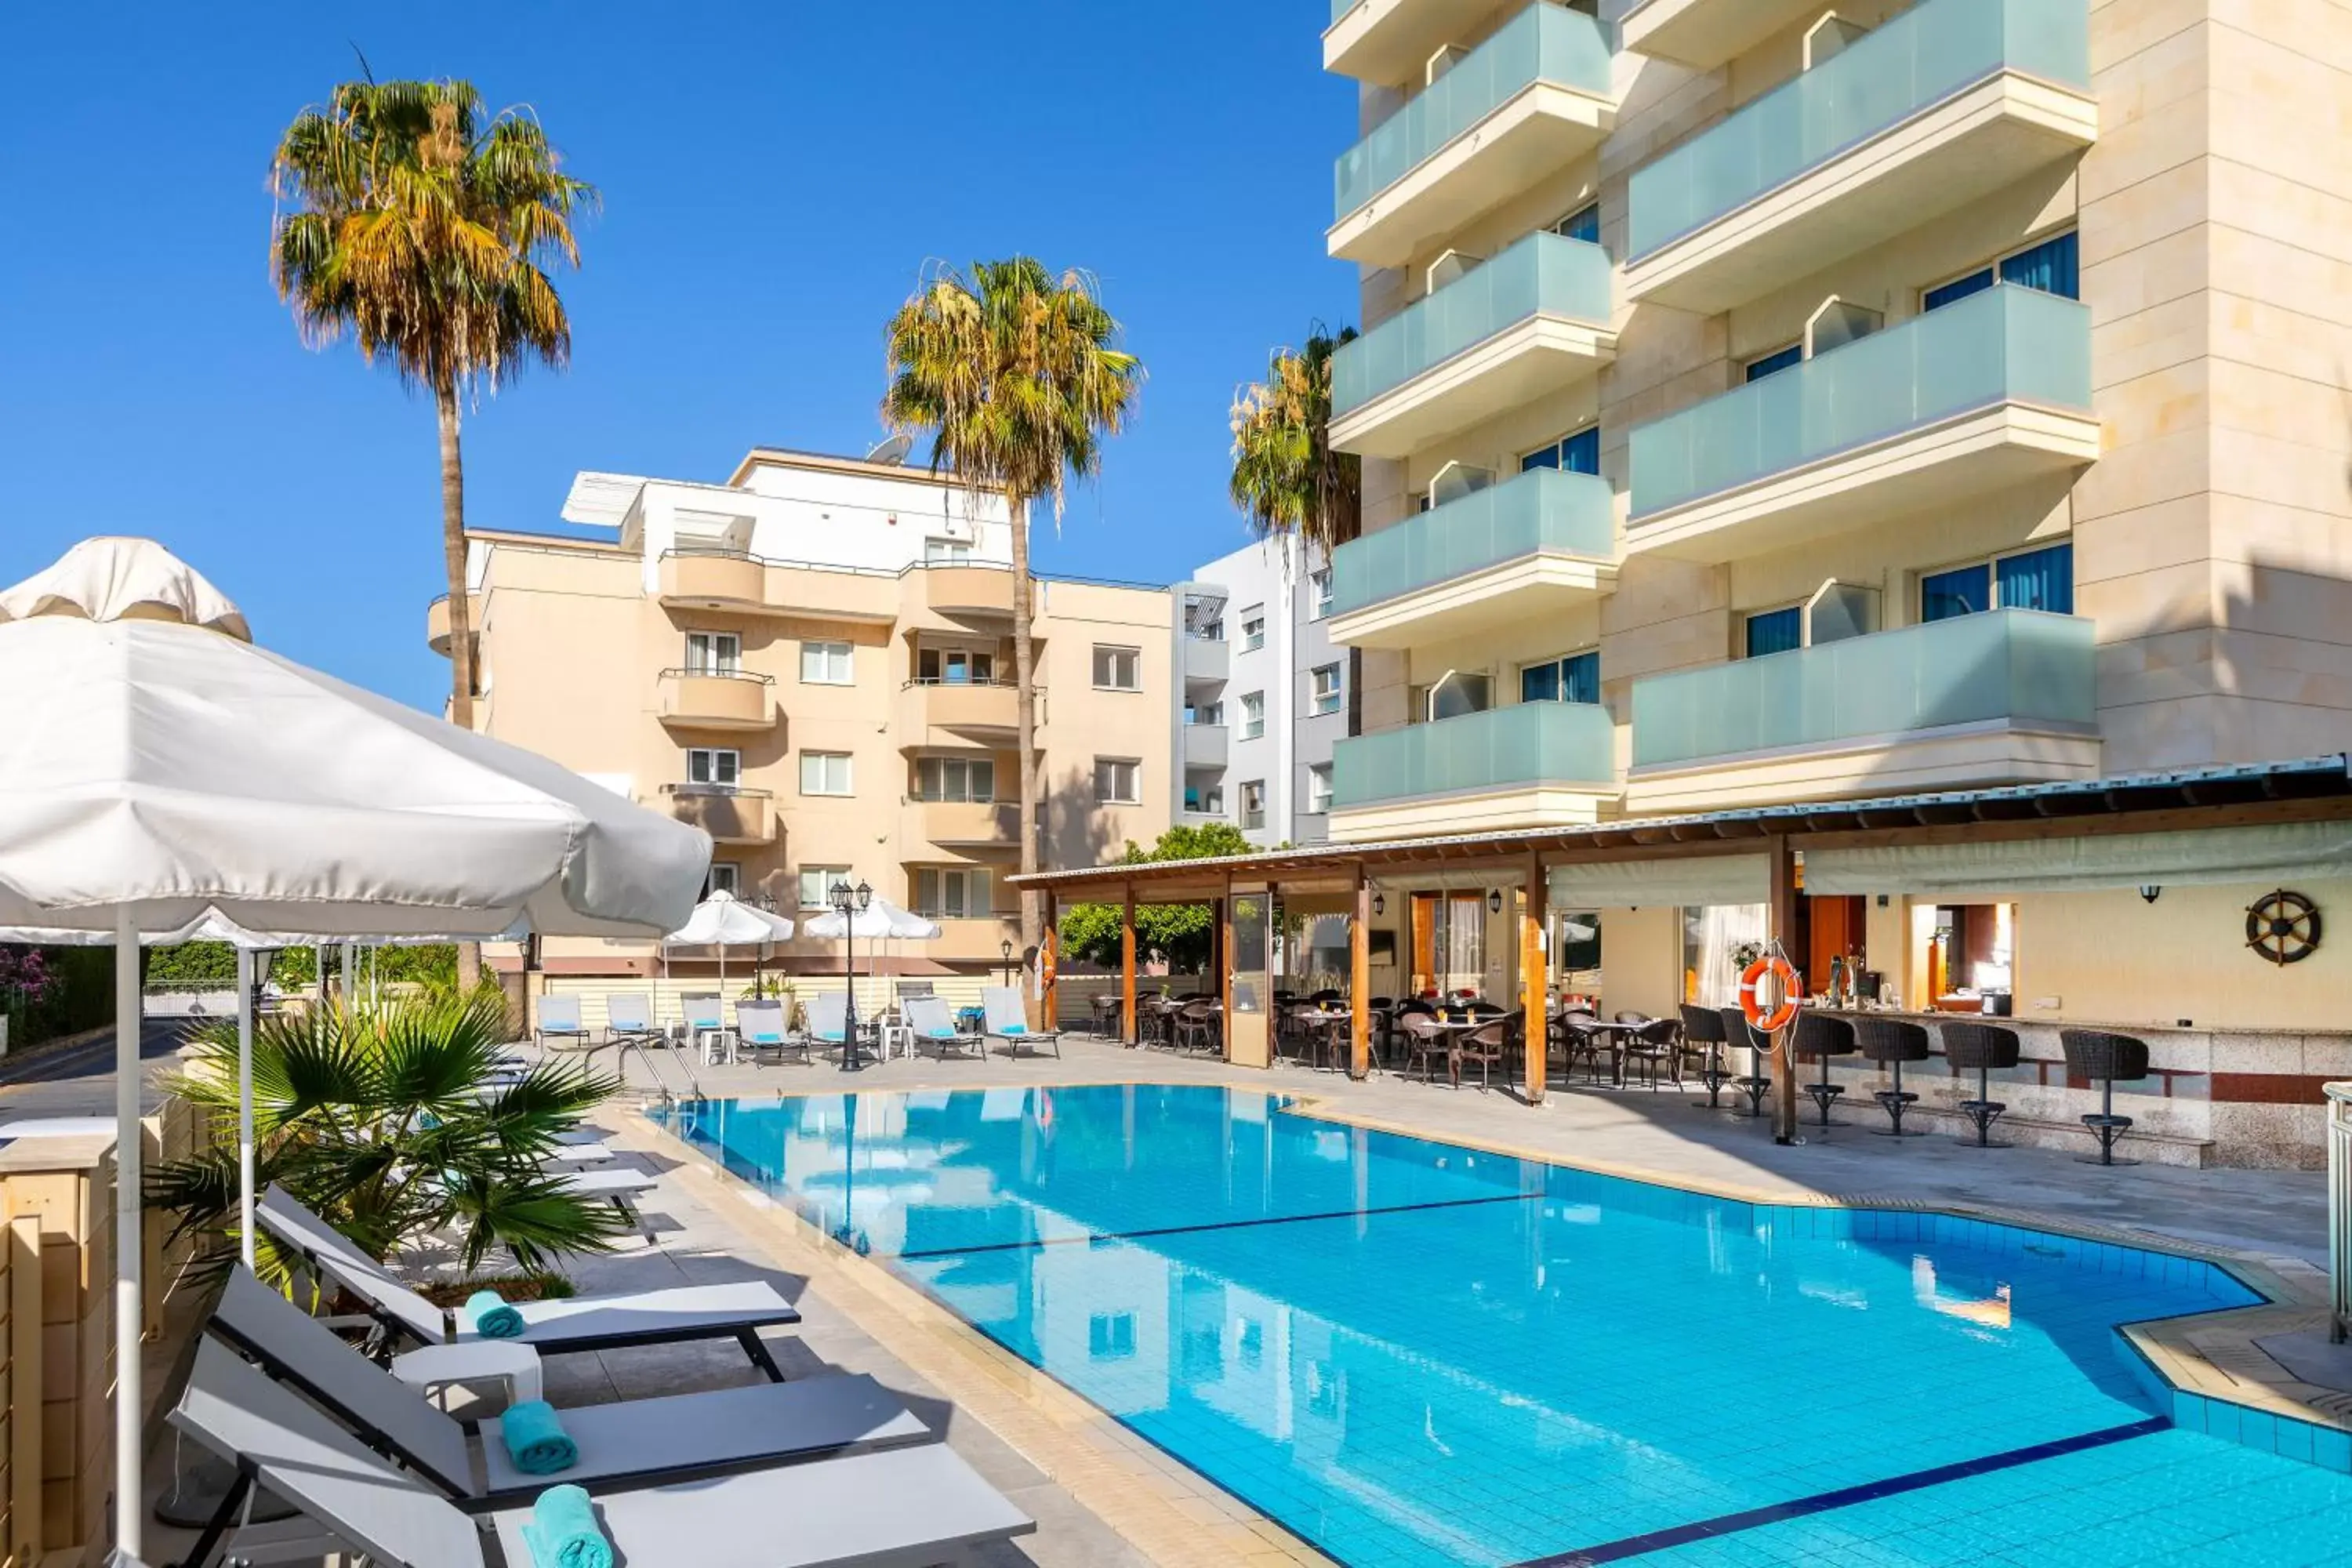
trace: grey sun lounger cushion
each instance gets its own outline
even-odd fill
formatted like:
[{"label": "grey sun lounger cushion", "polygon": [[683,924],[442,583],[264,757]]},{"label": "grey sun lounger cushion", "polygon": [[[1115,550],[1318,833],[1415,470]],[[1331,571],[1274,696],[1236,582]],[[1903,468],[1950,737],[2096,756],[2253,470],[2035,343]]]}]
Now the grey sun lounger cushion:
[{"label": "grey sun lounger cushion", "polygon": [[649,1173],[635,1170],[600,1170],[559,1172],[564,1189],[580,1195],[601,1198],[625,1197],[639,1195],[652,1190],[657,1180]]},{"label": "grey sun lounger cushion", "polygon": [[[747,1352],[757,1343],[756,1329],[799,1322],[798,1310],[765,1281],[744,1281],[516,1304],[527,1326],[518,1341],[548,1353],[731,1336],[745,1341]],[[257,1218],[280,1240],[312,1260],[328,1278],[368,1301],[376,1313],[421,1343],[435,1344],[476,1337],[452,1333],[448,1313],[408,1288],[280,1188],[272,1185],[257,1205]]]},{"label": "grey sun lounger cushion", "polygon": [[209,1325],[214,1333],[329,1412],[372,1447],[428,1479],[461,1504],[531,1494],[554,1480],[632,1485],[926,1440],[931,1430],[869,1376],[836,1374],[567,1409],[562,1422],[581,1453],[579,1464],[554,1478],[528,1476],[514,1468],[495,1419],[482,1423],[478,1458],[461,1425],[241,1268],[234,1269]]},{"label": "grey sun lounger cushion", "polygon": [[[936,1443],[625,1492],[591,1489],[619,1560],[633,1568],[910,1568],[957,1559],[972,1549],[1034,1532],[1035,1524],[943,1445]],[[209,1339],[202,1345],[173,1423],[225,1459],[250,1468],[258,1483],[385,1568],[485,1568],[485,1552],[474,1521],[416,1479],[390,1467],[293,1393]],[[488,1516],[509,1568],[533,1563],[520,1534],[530,1510],[516,1507]]]}]

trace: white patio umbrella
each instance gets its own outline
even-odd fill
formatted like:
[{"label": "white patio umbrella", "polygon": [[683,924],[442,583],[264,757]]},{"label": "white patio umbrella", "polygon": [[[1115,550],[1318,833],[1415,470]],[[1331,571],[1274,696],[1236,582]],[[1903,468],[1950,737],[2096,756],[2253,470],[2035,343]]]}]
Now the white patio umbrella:
[{"label": "white patio umbrella", "polygon": [[[846,921],[838,911],[829,911],[806,922],[804,933],[810,936],[834,940],[864,938],[877,942],[884,940],[935,940],[942,934],[941,926],[877,896],[866,908],[855,910]],[[869,980],[876,974],[869,952]],[[854,946],[851,962],[854,968]]]},{"label": "white patio umbrella", "polygon": [[520,928],[549,934],[654,937],[677,927],[706,875],[710,842],[700,831],[638,807],[536,755],[459,729],[251,646],[244,616],[204,578],[151,541],[95,538],[0,598],[0,935],[37,931],[113,942],[117,952],[116,1551],[140,1556],[144,1498],[140,1479],[141,1206],[139,946],[152,934],[194,935],[208,919],[249,933],[302,932],[313,939],[495,938]]},{"label": "white patio umbrella", "polygon": [[663,939],[665,970],[672,947],[713,946],[719,951],[720,995],[725,996],[727,949],[731,946],[757,946],[790,939],[795,931],[793,921],[739,900],[731,892],[719,889],[696,907],[684,925]]}]

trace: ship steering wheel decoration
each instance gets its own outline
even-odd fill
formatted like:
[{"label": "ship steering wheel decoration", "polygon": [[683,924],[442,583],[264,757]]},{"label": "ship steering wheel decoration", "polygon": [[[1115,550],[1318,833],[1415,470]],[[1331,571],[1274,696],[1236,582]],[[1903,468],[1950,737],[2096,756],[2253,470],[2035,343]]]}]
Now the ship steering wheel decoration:
[{"label": "ship steering wheel decoration", "polygon": [[2322,931],[2321,911],[2310,899],[2297,892],[2279,889],[2257,900],[2246,910],[2246,945],[2263,958],[2278,966],[2297,963],[2310,956],[2320,945]]}]

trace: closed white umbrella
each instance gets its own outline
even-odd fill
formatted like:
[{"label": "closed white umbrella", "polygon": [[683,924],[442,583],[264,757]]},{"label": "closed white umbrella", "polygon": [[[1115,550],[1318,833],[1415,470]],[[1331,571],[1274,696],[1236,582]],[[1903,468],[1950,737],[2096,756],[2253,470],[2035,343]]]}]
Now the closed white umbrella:
[{"label": "closed white umbrella", "polygon": [[640,808],[536,755],[454,727],[252,646],[242,614],[204,578],[151,541],[86,540],[47,572],[0,595],[0,931],[47,931],[113,942],[117,951],[116,1549],[139,1557],[144,1498],[140,1481],[140,995],[137,949],[149,933],[192,933],[208,918],[249,932],[302,932],[329,941],[410,937],[493,938],[520,927],[547,934],[652,937],[677,927],[706,875],[710,842],[700,831]]}]

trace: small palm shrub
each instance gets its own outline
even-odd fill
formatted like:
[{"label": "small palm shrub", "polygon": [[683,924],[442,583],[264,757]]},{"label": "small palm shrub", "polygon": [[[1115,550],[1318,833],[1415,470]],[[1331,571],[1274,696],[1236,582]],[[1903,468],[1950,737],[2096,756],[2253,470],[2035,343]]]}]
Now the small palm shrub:
[{"label": "small palm shrub", "polygon": [[[252,1048],[257,1187],[278,1183],[380,1260],[431,1235],[453,1230],[468,1275],[501,1248],[525,1271],[543,1271],[557,1255],[609,1251],[628,1223],[612,1205],[566,1192],[561,1173],[542,1167],[564,1133],[619,1087],[617,1079],[569,1062],[542,1063],[509,1086],[488,1089],[508,1026],[503,998],[481,994],[404,998],[376,1009],[257,1019]],[[198,1027],[169,1090],[211,1112],[212,1143],[190,1158],[161,1164],[149,1177],[148,1203],[178,1213],[174,1235],[221,1247],[234,1240],[238,1197],[236,1024],[218,1019]],[[265,1230],[257,1239],[257,1258],[270,1279],[286,1277]]]}]

